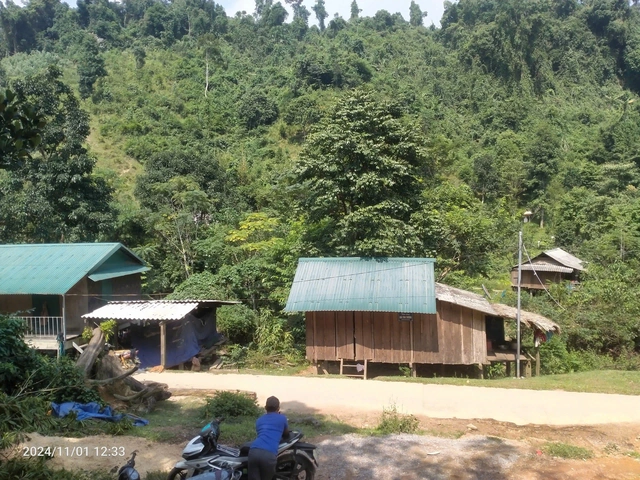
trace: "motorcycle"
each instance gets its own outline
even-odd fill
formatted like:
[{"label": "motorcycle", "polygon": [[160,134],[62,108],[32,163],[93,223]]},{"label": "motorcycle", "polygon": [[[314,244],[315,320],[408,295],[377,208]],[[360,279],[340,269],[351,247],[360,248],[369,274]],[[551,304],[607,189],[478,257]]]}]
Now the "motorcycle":
[{"label": "motorcycle", "polygon": [[[182,451],[183,460],[178,462],[168,475],[167,480],[183,480],[188,478],[192,480],[247,480],[249,444],[243,445],[240,449],[218,444],[220,428],[223,418],[217,418],[208,423],[201,431],[199,435],[193,438]],[[314,451],[317,446],[302,442],[303,433],[299,431],[291,431],[288,438],[281,440],[278,450],[275,479],[282,480],[313,480],[318,464]]]},{"label": "motorcycle", "polygon": [[124,466],[121,467],[118,472],[118,480],[140,480],[141,478],[139,474],[135,468],[135,458],[137,454],[137,451],[134,451],[131,457]]}]

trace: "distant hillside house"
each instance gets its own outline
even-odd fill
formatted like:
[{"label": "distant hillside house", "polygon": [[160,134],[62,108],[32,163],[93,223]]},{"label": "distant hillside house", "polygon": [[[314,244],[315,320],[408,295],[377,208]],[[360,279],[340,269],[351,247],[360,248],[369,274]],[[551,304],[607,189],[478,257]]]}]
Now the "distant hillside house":
[{"label": "distant hillside house", "polygon": [[[521,288],[532,291],[539,290],[543,290],[548,283],[558,283],[569,282],[573,285],[577,285],[580,281],[580,274],[584,270],[583,261],[560,248],[556,248],[542,253],[528,261],[522,262],[522,267]],[[518,276],[518,264],[511,269],[511,281],[513,288],[517,288]]]},{"label": "distant hillside house", "polygon": [[139,257],[120,243],[77,243],[73,244],[36,244],[0,245],[0,313],[15,315],[23,319],[28,328],[27,340],[38,349],[59,351],[61,341],[65,350],[71,347],[73,340],[81,335],[84,327],[83,315],[113,300],[125,300],[139,299],[141,291],[141,274],[149,269]]},{"label": "distant hillside house", "polygon": [[[415,376],[418,365],[475,365],[480,367],[495,362],[511,363],[515,361],[516,355],[512,343],[505,338],[504,319],[516,319],[516,309],[508,306],[491,304],[483,296],[435,282],[434,260],[425,258],[300,258],[285,311],[306,313],[306,357],[311,363],[338,361],[344,374],[343,366],[363,365],[365,379],[367,362],[395,364],[409,364]],[[560,332],[559,327],[548,318],[522,311],[521,323],[539,333]],[[532,361],[533,357],[523,357],[523,361]]]}]

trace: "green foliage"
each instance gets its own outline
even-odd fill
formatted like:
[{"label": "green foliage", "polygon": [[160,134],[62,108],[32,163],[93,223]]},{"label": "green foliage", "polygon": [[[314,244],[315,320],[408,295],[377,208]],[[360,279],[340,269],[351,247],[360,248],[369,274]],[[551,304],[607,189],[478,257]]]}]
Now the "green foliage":
[{"label": "green foliage", "polygon": [[262,125],[269,125],[273,123],[277,120],[279,114],[277,105],[261,92],[249,92],[242,96],[238,106],[238,115],[243,125],[249,130],[254,129]]},{"label": "green foliage", "polygon": [[[4,393],[0,392],[0,431],[5,432],[22,432],[45,431],[51,429],[56,422],[50,414],[50,402],[39,396],[30,395],[20,396],[11,396]],[[2,442],[9,444],[14,442],[17,438],[3,437]]]},{"label": "green foliage", "polygon": [[[208,299],[213,300],[226,300],[227,296],[222,287],[217,284],[216,277],[211,273],[207,271],[199,273],[193,274],[176,288],[167,298],[169,300]],[[223,307],[217,310],[218,320],[218,325],[220,325],[220,317],[221,311],[229,307]]]},{"label": "green foliage", "polygon": [[248,345],[253,339],[258,321],[258,316],[256,312],[244,305],[236,305],[232,306],[223,306],[218,309],[216,317],[218,330],[226,335],[230,342],[242,345]]},{"label": "green foliage", "polygon": [[95,38],[91,37],[85,37],[81,47],[82,49],[79,58],[78,64],[79,92],[82,99],[87,98],[93,94],[94,89],[94,85],[98,79],[107,75],[104,59],[102,58]]},{"label": "green foliage", "polygon": [[210,419],[217,417],[233,418],[238,417],[250,417],[257,418],[261,412],[256,400],[242,393],[225,391],[217,391],[212,398],[207,398],[205,406],[203,408],[203,418]]},{"label": "green foliage", "polygon": [[17,101],[24,105],[30,105],[42,128],[37,155],[33,152],[29,161],[0,176],[0,237],[4,242],[37,241],[66,241],[94,240],[111,225],[113,219],[110,205],[111,189],[104,180],[92,175],[95,160],[89,155],[83,144],[89,132],[88,118],[70,89],[61,79],[62,72],[52,65],[45,73],[22,79],[13,84]]},{"label": "green foliage", "polygon": [[0,93],[0,168],[11,169],[17,169],[26,157],[30,156],[40,144],[42,140],[41,132],[45,122],[37,115],[32,107],[17,99],[15,94],[11,90],[6,90]]},{"label": "green foliage", "polygon": [[[215,2],[118,2],[78,0],[75,8],[59,2],[9,3],[0,7],[1,43],[0,86],[15,92],[16,98],[3,100],[0,115],[0,240],[4,242],[121,241],[136,249],[153,268],[144,278],[147,293],[241,299],[254,311],[268,311],[274,320],[285,303],[298,257],[328,255],[396,255],[435,256],[439,279],[458,286],[507,288],[521,210],[534,210],[533,224],[526,226],[525,243],[530,251],[561,246],[589,262],[580,290],[552,292],[564,308],[543,297],[527,301],[527,307],[560,322],[564,333],[544,354],[550,371],[569,371],[612,363],[634,369],[640,346],[638,303],[640,150],[640,12],[625,1],[543,2],[464,0],[447,3],[440,27],[422,28],[425,14],[415,2],[407,2],[405,17],[382,10],[371,17],[362,17],[357,2],[351,2],[351,19],[330,18],[324,1],[287,0],[294,13],[289,24],[282,4],[264,0],[256,3],[256,13],[230,16]],[[238,316],[234,328],[248,348],[237,349],[238,358],[259,364],[297,358],[297,349],[274,350],[271,336],[292,345],[301,344],[300,323],[270,320],[254,337]],[[112,192],[128,200],[113,208]],[[321,28],[308,25],[312,10]]]},{"label": "green foliage", "polygon": [[308,213],[310,221],[316,223],[321,230],[322,250],[343,255],[382,256],[401,256],[409,254],[415,249],[416,239],[413,230],[407,223],[415,206],[423,177],[428,179],[433,167],[415,132],[417,126],[403,124],[402,112],[394,105],[376,100],[370,91],[356,90],[341,100],[326,119],[316,126],[315,131],[307,140],[296,170],[296,182],[303,184],[305,192],[301,205]]},{"label": "green foliage", "polygon": [[545,453],[554,457],[569,459],[578,459],[585,460],[593,458],[593,452],[585,448],[561,442],[551,442],[543,445],[543,450]]},{"label": "green foliage", "polygon": [[43,400],[58,402],[70,401],[87,402],[100,400],[97,392],[85,386],[83,374],[70,359],[66,358],[56,360],[41,356],[24,342],[24,336],[26,332],[24,323],[21,319],[0,316],[0,391],[10,395],[35,395]]},{"label": "green foliage", "polygon": [[71,471],[64,469],[54,469],[48,466],[44,457],[24,458],[18,457],[9,459],[0,459],[0,480],[20,479],[23,480],[112,480],[113,478],[109,472],[99,471]]},{"label": "green foliage", "polygon": [[404,414],[398,411],[397,406],[394,404],[388,408],[384,408],[380,421],[376,428],[376,431],[385,435],[406,433],[411,434],[416,433],[419,427],[419,421],[415,416],[408,414]]},{"label": "green foliage", "polygon": [[100,330],[105,334],[105,341],[109,341],[114,335],[117,329],[117,322],[114,320],[109,320],[102,322],[99,326]]}]

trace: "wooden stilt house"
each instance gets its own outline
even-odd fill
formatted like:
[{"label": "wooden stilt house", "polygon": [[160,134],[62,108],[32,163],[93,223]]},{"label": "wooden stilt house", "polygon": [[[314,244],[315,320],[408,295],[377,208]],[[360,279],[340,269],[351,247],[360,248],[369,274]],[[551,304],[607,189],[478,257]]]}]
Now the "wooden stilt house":
[{"label": "wooden stilt house", "polygon": [[[285,311],[304,311],[306,316],[306,356],[311,362],[328,361],[351,362],[409,364],[415,373],[416,364],[481,365],[496,361],[515,361],[515,353],[504,339],[504,321],[508,307],[499,312],[482,296],[434,282],[434,259],[390,258],[369,259],[361,258],[300,258],[299,263]],[[521,318],[524,325],[560,332],[558,326],[547,319],[537,325],[529,313],[530,323]]]}]

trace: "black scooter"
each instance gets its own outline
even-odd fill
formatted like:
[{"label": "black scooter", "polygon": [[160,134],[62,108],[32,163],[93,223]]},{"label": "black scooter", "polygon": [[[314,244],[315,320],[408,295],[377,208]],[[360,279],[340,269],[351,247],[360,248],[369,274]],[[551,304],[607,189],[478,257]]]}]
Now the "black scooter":
[{"label": "black scooter", "polygon": [[[193,438],[184,449],[182,454],[183,460],[178,462],[168,476],[167,480],[183,480],[188,478],[192,480],[245,480],[247,476],[248,457],[249,445],[247,444],[238,449],[218,444],[222,417],[213,420],[202,429],[199,435]],[[302,432],[292,430],[287,438],[281,440],[278,450],[275,480],[313,480],[318,465],[314,452],[316,446],[308,443],[300,442],[303,436]]]},{"label": "black scooter", "polygon": [[131,456],[131,457],[124,466],[120,467],[118,471],[118,480],[139,480],[141,479],[140,475],[135,468],[135,458],[137,454],[137,451],[134,451]]}]

